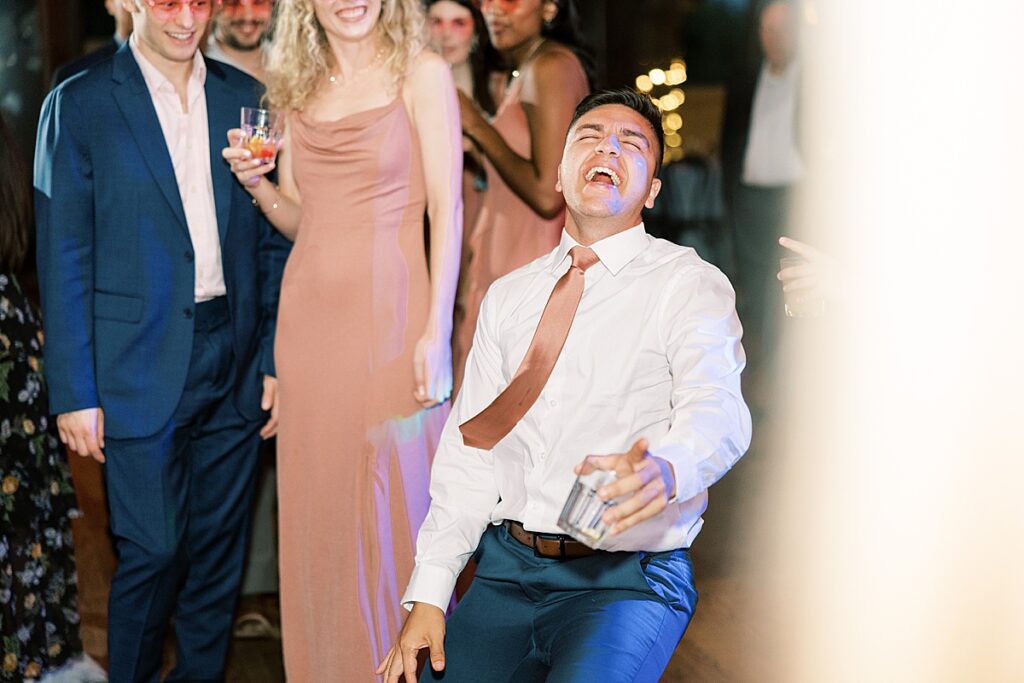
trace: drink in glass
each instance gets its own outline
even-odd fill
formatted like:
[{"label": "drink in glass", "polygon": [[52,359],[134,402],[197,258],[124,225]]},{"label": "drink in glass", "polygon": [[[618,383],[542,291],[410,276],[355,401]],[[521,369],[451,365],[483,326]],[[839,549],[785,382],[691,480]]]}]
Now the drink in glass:
[{"label": "drink in glass", "polygon": [[268,162],[275,157],[283,135],[283,116],[279,113],[257,108],[243,107],[241,111],[241,129],[244,135],[243,146],[251,152],[253,158],[260,159]]},{"label": "drink in glass", "polygon": [[[804,318],[819,317],[824,314],[825,304],[824,298],[816,288],[804,288],[783,292],[785,316],[793,318]],[[801,266],[807,263],[802,257],[782,257],[780,261],[780,270],[788,268]]]},{"label": "drink in glass", "polygon": [[607,527],[601,517],[605,511],[617,504],[618,500],[603,501],[597,494],[598,489],[614,482],[616,478],[614,471],[596,470],[588,474],[578,476],[560,514],[557,524],[565,533],[591,548],[596,548],[605,536]]}]

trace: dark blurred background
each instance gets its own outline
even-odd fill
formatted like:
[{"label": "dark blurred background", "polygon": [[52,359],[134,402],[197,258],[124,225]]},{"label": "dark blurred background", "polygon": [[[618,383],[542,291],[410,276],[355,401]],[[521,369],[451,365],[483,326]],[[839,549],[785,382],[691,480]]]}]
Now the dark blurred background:
[{"label": "dark blurred background", "polygon": [[[598,67],[599,84],[605,86],[633,85],[637,76],[654,68],[667,68],[673,58],[684,58],[687,64],[688,85],[726,84],[732,74],[758,62],[754,23],[756,0],[583,0],[578,3]],[[0,108],[13,122],[23,146],[30,150],[40,105],[55,68],[109,40],[115,28],[101,0],[4,0],[0,5]]]}]

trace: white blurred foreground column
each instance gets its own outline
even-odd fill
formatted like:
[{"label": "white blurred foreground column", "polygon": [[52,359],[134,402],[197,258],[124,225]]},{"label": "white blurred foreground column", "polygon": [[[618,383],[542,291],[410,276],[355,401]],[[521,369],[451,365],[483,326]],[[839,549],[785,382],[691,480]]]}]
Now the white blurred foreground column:
[{"label": "white blurred foreground column", "polygon": [[825,319],[788,331],[781,395],[792,401],[775,446],[777,465],[766,488],[775,536],[766,539],[776,592],[771,602],[781,669],[770,678],[787,682],[1024,682],[1024,196],[1024,2],[951,3],[863,0],[856,2],[798,3],[805,17],[808,147],[816,180],[802,208],[800,238],[823,247],[847,265],[848,287],[845,320],[834,306]]}]

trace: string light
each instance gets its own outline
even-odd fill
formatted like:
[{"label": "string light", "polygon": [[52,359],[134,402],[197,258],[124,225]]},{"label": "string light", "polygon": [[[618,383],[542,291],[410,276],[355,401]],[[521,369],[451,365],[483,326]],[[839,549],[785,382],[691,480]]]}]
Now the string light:
[{"label": "string light", "polygon": [[663,165],[679,161],[684,158],[683,140],[680,132],[683,127],[683,118],[677,110],[685,103],[685,92],[679,86],[687,81],[686,64],[684,60],[677,58],[671,61],[667,69],[653,68],[635,78],[635,84],[638,91],[650,95],[653,102],[662,113],[662,123],[666,145],[663,156]]}]

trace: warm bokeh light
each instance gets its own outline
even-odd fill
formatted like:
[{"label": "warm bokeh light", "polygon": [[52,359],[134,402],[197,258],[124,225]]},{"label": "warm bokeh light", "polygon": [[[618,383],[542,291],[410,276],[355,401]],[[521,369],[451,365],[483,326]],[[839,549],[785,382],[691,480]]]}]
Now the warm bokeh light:
[{"label": "warm bokeh light", "polygon": [[661,98],[661,103],[660,108],[664,111],[671,111],[677,109],[682,103],[682,99],[677,97],[674,93],[668,93]]},{"label": "warm bokeh light", "polygon": [[681,147],[682,143],[682,137],[677,133],[673,132],[665,136],[665,142],[668,147],[672,148],[676,148]]},{"label": "warm bokeh light", "polygon": [[675,111],[684,104],[686,99],[685,92],[679,87],[686,79],[686,64],[681,58],[672,59],[668,69],[654,68],[646,73],[638,75],[635,79],[636,89],[650,95],[654,103],[663,113],[663,132],[675,142],[666,148],[663,163],[668,164],[683,159],[682,137],[679,131],[683,128],[683,117]]}]

